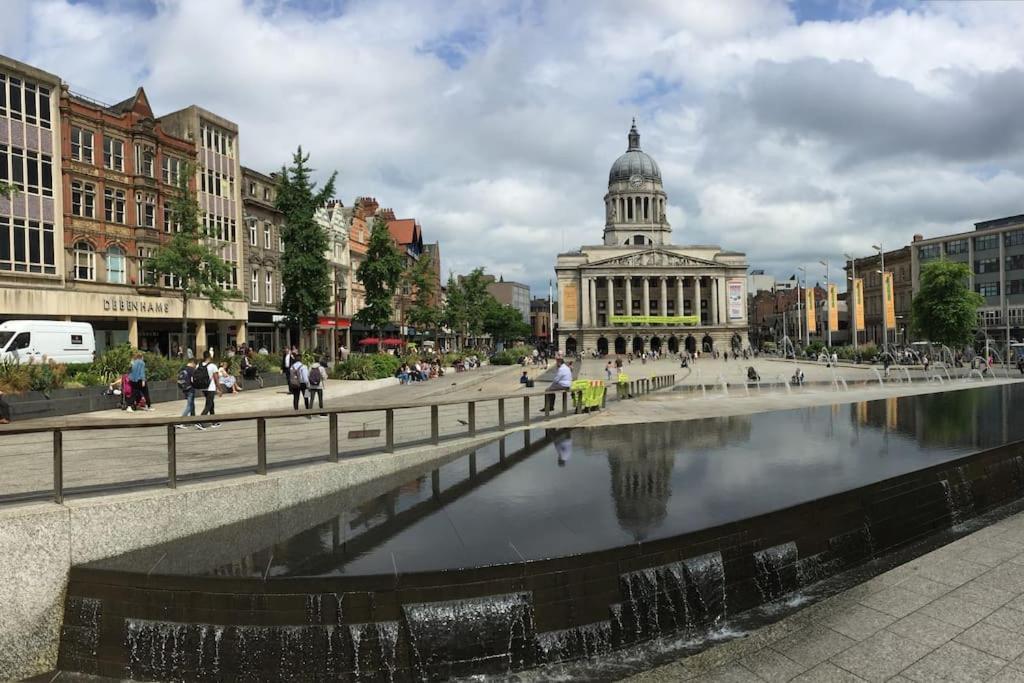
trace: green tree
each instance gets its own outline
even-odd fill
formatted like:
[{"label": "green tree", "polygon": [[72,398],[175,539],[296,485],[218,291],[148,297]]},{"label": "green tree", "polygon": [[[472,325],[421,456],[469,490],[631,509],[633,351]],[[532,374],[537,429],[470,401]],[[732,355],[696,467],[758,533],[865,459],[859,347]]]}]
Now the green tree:
[{"label": "green tree", "polygon": [[179,175],[177,189],[170,203],[172,218],[178,228],[169,241],[159,247],[148,262],[147,268],[161,276],[166,276],[179,290],[182,303],[182,345],[187,348],[188,330],[188,306],[191,299],[206,298],[215,309],[226,311],[225,299],[240,297],[238,290],[228,290],[222,284],[230,280],[231,269],[218,253],[205,242],[207,235],[202,225],[200,210],[195,194],[189,186],[190,179],[194,176],[195,168],[188,163]]},{"label": "green tree", "polygon": [[300,145],[293,157],[291,167],[282,167],[278,180],[276,206],[283,214],[282,236],[285,248],[281,261],[281,277],[285,289],[281,304],[281,311],[288,321],[299,328],[299,339],[302,344],[304,330],[314,328],[321,312],[328,308],[332,301],[331,275],[330,266],[325,255],[331,244],[326,231],[314,218],[316,210],[333,197],[336,175],[335,171],[319,191],[311,178],[312,169],[307,165],[309,158]]},{"label": "green tree", "polygon": [[963,346],[971,341],[977,325],[977,309],[985,302],[981,295],[969,289],[970,268],[966,263],[939,260],[922,265],[920,291],[912,298],[911,317],[912,328],[916,336],[938,344],[942,344],[952,347]]},{"label": "green tree", "polygon": [[529,336],[530,326],[523,321],[521,312],[512,306],[500,304],[493,296],[489,295],[487,303],[483,327],[485,332],[491,335],[493,341],[511,342]]},{"label": "green tree", "polygon": [[466,311],[465,294],[461,284],[451,272],[446,285],[446,295],[443,309],[441,313],[441,320],[448,329],[455,333],[456,339],[456,347],[462,349],[462,338],[466,325],[465,315]]},{"label": "green tree", "polygon": [[433,255],[429,252],[422,255],[406,269],[403,275],[403,284],[409,287],[412,293],[412,301],[406,312],[406,322],[413,327],[429,330],[435,328],[440,321],[441,312],[434,302],[436,286],[434,279],[434,262]]},{"label": "green tree", "polygon": [[404,268],[402,258],[391,237],[385,220],[378,216],[374,221],[371,231],[365,260],[359,266],[356,275],[365,290],[365,303],[363,308],[355,314],[355,319],[365,324],[375,331],[379,340],[382,330],[393,317],[393,298],[401,280]]},{"label": "green tree", "polygon": [[467,275],[456,278],[450,276],[448,283],[447,301],[444,314],[444,321],[456,334],[460,339],[460,346],[465,346],[465,338],[478,336],[484,333],[484,323],[489,304],[489,300],[493,298],[486,289],[490,281],[482,267],[478,267]]}]

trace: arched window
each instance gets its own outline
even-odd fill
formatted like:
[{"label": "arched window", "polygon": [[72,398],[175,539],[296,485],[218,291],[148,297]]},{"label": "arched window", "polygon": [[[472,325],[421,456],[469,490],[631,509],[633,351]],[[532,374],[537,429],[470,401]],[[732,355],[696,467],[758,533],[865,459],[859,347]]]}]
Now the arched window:
[{"label": "arched window", "polygon": [[633,240],[632,239],[634,245],[646,245],[648,240],[642,235],[634,235]]},{"label": "arched window", "polygon": [[106,256],[107,270],[107,282],[114,284],[126,284],[127,280],[126,275],[125,251],[119,246],[113,245],[108,247]]},{"label": "arched window", "polygon": [[83,241],[79,241],[74,246],[74,261],[75,267],[74,271],[76,280],[86,280],[91,281],[95,280],[95,251],[90,243]]}]

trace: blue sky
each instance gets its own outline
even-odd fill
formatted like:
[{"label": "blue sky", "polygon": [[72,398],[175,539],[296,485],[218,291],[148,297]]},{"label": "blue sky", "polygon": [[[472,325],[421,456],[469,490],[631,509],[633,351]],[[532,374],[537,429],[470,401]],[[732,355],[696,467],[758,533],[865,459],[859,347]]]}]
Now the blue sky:
[{"label": "blue sky", "polygon": [[110,103],[126,98],[143,84],[158,114],[196,103],[240,124],[243,164],[266,171],[278,169],[301,143],[321,175],[338,170],[338,197],[348,205],[359,195],[372,195],[400,216],[420,219],[427,241],[440,241],[444,269],[463,273],[478,265],[544,292],[558,250],[600,242],[608,168],[625,147],[630,120],[636,115],[643,146],[662,167],[674,243],[718,245],[747,253],[751,266],[786,277],[800,264],[869,252],[871,243],[904,244],[914,235],[968,230],[974,221],[1024,212],[1023,102],[1024,82],[1024,3],[778,0],[679,1],[637,0],[627,5],[606,0],[476,2],[468,0],[5,0],[0,52],[58,74],[75,90]]}]

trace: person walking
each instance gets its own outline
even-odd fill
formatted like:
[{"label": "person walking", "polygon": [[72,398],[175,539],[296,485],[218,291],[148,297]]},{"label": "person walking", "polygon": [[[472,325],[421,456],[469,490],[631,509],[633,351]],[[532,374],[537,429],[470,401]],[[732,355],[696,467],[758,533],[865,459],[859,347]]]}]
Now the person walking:
[{"label": "person walking", "polygon": [[[215,399],[217,391],[217,367],[213,362],[212,356],[208,354],[201,365],[195,368],[193,375],[193,385],[196,390],[202,391],[205,401],[201,415],[215,415]],[[198,422],[197,429],[202,430],[206,429],[206,425]],[[210,427],[220,427],[220,422],[211,422]]]},{"label": "person walking", "polygon": [[567,365],[561,356],[556,359],[556,375],[551,385],[547,388],[545,398],[545,407],[542,411],[550,412],[554,410],[555,404],[555,393],[551,392],[567,391],[571,388],[572,382],[572,373],[571,368]]},{"label": "person walking", "polygon": [[[196,365],[194,359],[189,359],[185,366],[179,372],[177,380],[177,384],[184,396],[186,404],[180,417],[191,416],[195,416],[195,394],[196,390],[193,384],[194,373]],[[186,428],[186,425],[180,423],[175,426],[180,429]]]},{"label": "person walking", "polygon": [[133,409],[138,409],[141,401],[145,399],[144,409],[148,411],[152,409],[151,402],[146,381],[146,368],[144,358],[142,352],[136,351],[132,360],[129,373],[129,379],[132,389],[132,402],[128,406],[126,410],[131,413]]},{"label": "person walking", "polygon": [[[308,372],[308,408],[314,407],[314,399],[318,400],[320,410],[324,410],[323,393],[323,389],[326,383],[327,371],[326,360],[322,360],[319,364],[314,365]],[[327,413],[320,413],[319,417],[326,418]]]},{"label": "person walking", "polygon": [[310,404],[309,396],[306,392],[309,384],[309,371],[303,363],[297,353],[293,353],[292,362],[288,374],[288,382],[289,390],[293,398],[293,409],[297,411],[299,408],[299,400],[300,394],[303,398],[305,408],[309,410]]}]

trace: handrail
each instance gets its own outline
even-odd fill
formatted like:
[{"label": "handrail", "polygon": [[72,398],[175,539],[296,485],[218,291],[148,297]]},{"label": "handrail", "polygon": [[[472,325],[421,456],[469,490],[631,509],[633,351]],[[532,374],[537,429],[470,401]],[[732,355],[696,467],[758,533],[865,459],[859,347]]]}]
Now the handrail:
[{"label": "handrail", "polygon": [[[115,420],[48,418],[39,421],[48,423],[22,426],[15,424],[0,426],[0,435],[52,434],[53,478],[52,501],[62,503],[64,499],[64,433],[111,429],[165,428],[167,452],[167,476],[162,482],[171,489],[178,485],[176,424],[223,423],[256,421],[256,461],[254,471],[261,475],[267,475],[267,420],[325,415],[329,418],[328,461],[337,463],[340,459],[338,433],[339,415],[375,412],[385,412],[385,444],[380,450],[385,453],[394,453],[397,446],[395,436],[395,411],[430,408],[430,430],[428,439],[412,440],[403,445],[439,444],[443,440],[477,436],[481,430],[477,423],[477,403],[497,402],[497,426],[492,428],[500,432],[511,426],[529,427],[532,421],[531,400],[544,396],[543,420],[569,415],[569,398],[571,394],[577,414],[583,407],[580,392],[567,390],[540,391],[493,395],[482,395],[459,399],[424,400],[404,403],[374,403],[332,408],[236,413],[221,415],[178,416],[156,417],[138,421],[119,419]],[[618,399],[623,400],[675,385],[675,374],[630,380],[625,387],[619,382]],[[468,428],[464,432],[441,434],[439,422],[440,407],[466,405],[466,421],[458,420]],[[507,401],[522,399],[522,420],[506,419],[518,412],[514,407],[509,414]],[[0,501],[39,498],[41,491],[30,494],[7,496],[0,494]],[[555,400],[548,401],[547,396],[562,397],[560,412],[554,408]],[[98,489],[128,485],[130,481],[119,484],[100,485]]]}]

